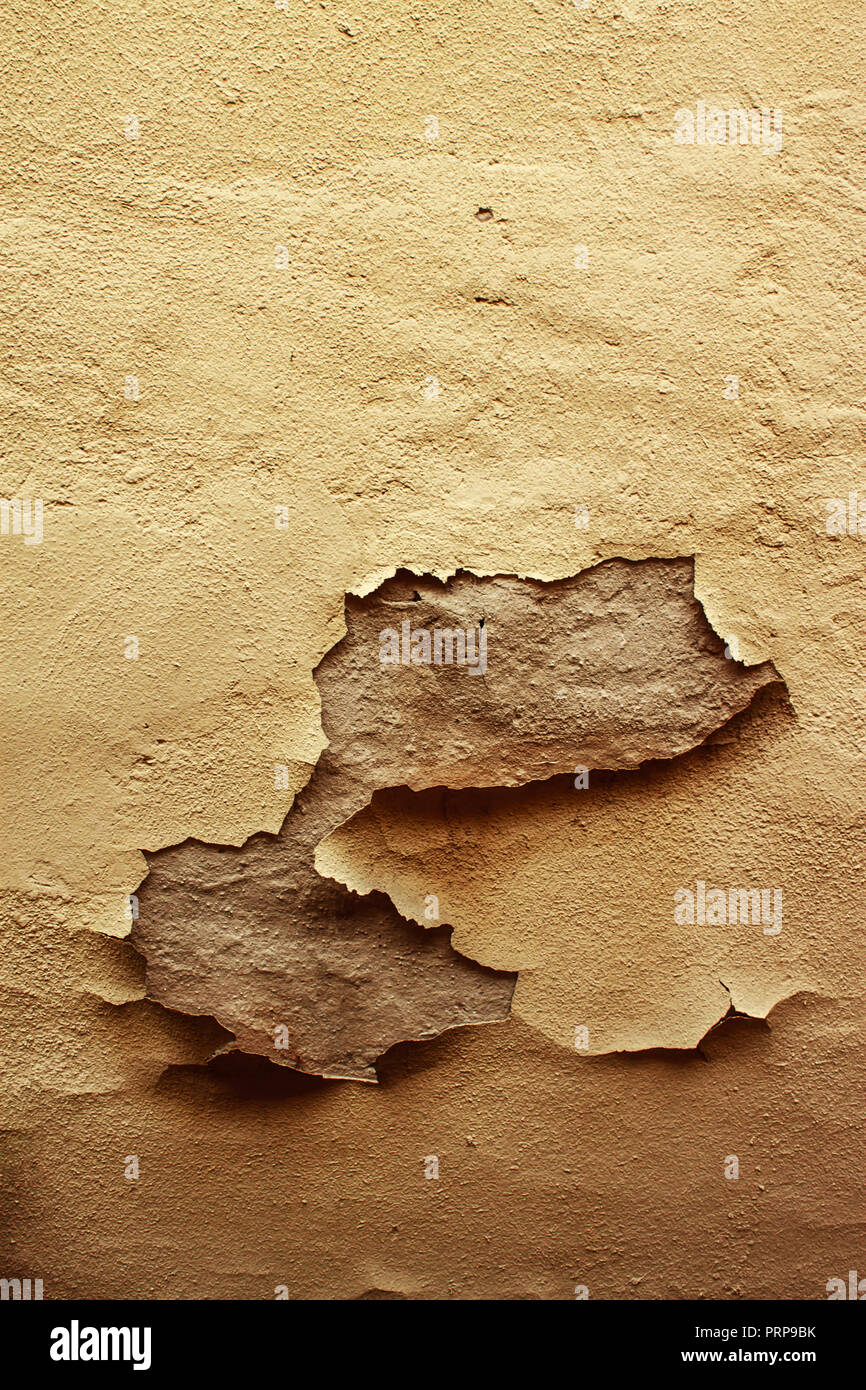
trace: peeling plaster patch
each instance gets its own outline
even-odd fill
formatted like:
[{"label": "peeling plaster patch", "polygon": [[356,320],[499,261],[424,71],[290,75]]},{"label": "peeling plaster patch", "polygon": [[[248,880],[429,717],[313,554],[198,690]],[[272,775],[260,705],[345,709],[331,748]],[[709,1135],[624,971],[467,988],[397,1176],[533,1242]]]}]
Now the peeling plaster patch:
[{"label": "peeling plaster patch", "polygon": [[[759,688],[779,678],[771,664],[749,669],[724,659],[724,645],[713,633],[694,594],[691,559],[637,561],[609,560],[566,580],[546,582],[500,575],[484,578],[460,572],[446,582],[399,573],[367,599],[346,599],[347,636],[321,662],[315,674],[321,694],[329,760],[356,783],[355,794],[339,789],[342,807],[335,824],[367,802],[374,791],[389,786],[512,786],[549,778],[581,764],[612,769],[635,767],[649,758],[670,758],[692,747],[746,705]],[[401,629],[407,620],[413,633],[459,630],[486,634],[486,672],[418,660],[382,667],[381,632]]]},{"label": "peeling plaster patch", "polygon": [[459,573],[446,581],[397,573],[366,598],[346,598],[346,635],[324,658],[316,671],[328,748],[277,835],[256,835],[239,849],[189,842],[151,856],[132,939],[146,957],[148,995],[178,1011],[212,1016],[235,1035],[237,1047],[303,1071],[328,1077],[375,1080],[374,1060],[397,1041],[430,1037],[456,1025],[500,1020],[508,1014],[515,976],[463,958],[452,949],[435,894],[425,896],[424,933],[379,892],[357,894],[317,872],[315,854],[323,839],[365,807],[382,788],[510,786],[549,779],[579,764],[589,769],[635,768],[649,758],[672,758],[692,747],[749,703],[756,691],[778,679],[771,664],[750,671],[728,660],[693,595],[693,567],[689,560],[609,561],[567,580],[550,582]]},{"label": "peeling plaster patch", "polygon": [[328,783],[316,777],[303,795],[303,809],[291,812],[281,837],[255,836],[239,852],[191,842],[155,856],[141,895],[142,908],[132,941],[146,955],[149,996],[186,1013],[210,1014],[235,1035],[238,1048],[315,1075],[375,1081],[374,1060],[398,1040],[427,1038],[454,1026],[500,1020],[508,1014],[515,976],[489,971],[451,950],[449,928],[426,933],[401,918],[385,895],[374,893],[361,897],[315,874],[304,817],[328,790]]}]

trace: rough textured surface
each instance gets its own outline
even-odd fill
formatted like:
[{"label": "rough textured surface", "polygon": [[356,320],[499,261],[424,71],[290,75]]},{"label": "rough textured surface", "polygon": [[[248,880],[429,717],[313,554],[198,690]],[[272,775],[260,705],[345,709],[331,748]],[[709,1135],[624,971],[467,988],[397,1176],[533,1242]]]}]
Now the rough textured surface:
[{"label": "rough textured surface", "polygon": [[[366,793],[401,784],[418,791],[426,787],[515,786],[573,770],[576,765],[609,769],[631,768],[649,759],[673,757],[693,746],[746,706],[757,690],[779,677],[770,664],[748,669],[724,657],[724,644],[711,629],[695,596],[693,564],[686,560],[609,561],[568,579],[547,583],[506,576],[486,578],[463,574],[443,583],[403,573],[367,597],[347,600],[347,636],[326,656],[316,672],[330,764]],[[470,633],[476,665],[450,663],[443,641],[441,664],[411,658],[416,635]],[[406,622],[410,639],[407,664],[382,664],[383,633],[398,632]]]},{"label": "rough textured surface", "polygon": [[[373,1080],[375,1058],[399,1040],[431,1036],[457,1024],[492,1021],[506,1016],[514,981],[456,957],[442,928],[426,938],[399,916],[381,893],[360,898],[320,879],[313,858],[318,842],[384,787],[507,785],[548,778],[571,767],[616,769],[679,754],[725,722],[777,676],[770,663],[749,670],[728,659],[692,594],[693,568],[688,561],[609,562],[558,584],[460,575],[446,582],[401,575],[347,606],[347,633],[316,669],[328,750],[277,836],[258,835],[237,850],[191,842],[150,857],[132,940],[148,959],[148,997],[189,1013],[211,1015],[234,1033],[238,1048],[325,1077]],[[463,663],[458,663],[457,632],[464,634]],[[465,664],[471,638],[473,666]]]},{"label": "rough textured surface", "polygon": [[146,956],[148,997],[184,1012],[211,1015],[234,1034],[237,1048],[319,1076],[375,1081],[374,1059],[398,1041],[431,1037],[451,1027],[506,1018],[514,986],[514,976],[486,970],[452,951],[446,926],[426,934],[400,917],[385,894],[372,893],[362,898],[318,877],[313,867],[311,847],[296,833],[300,810],[280,838],[258,836],[235,852],[193,843],[157,855],[141,897],[141,914],[132,941]]},{"label": "rough textured surface", "polygon": [[[11,4],[2,9],[6,89],[0,120],[4,318],[2,494],[44,498],[44,543],[4,535],[4,826],[2,1193],[4,1275],[44,1276],[46,1297],[135,1294],[191,1297],[356,1296],[377,1288],[414,1297],[571,1297],[578,1281],[595,1297],[826,1297],[826,1280],[862,1264],[863,873],[864,867],[863,540],[826,534],[826,501],[863,488],[862,218],[862,2],[839,0],[830,9],[678,0],[595,0],[585,11],[559,0],[446,0],[348,10],[330,0],[205,6],[182,0]],[[146,869],[141,854],[192,838],[235,845],[279,827],[324,746],[313,670],[343,633],[343,594],[368,592],[395,569],[560,578],[607,559],[695,556],[696,591],[715,631],[747,662],[773,661],[792,709],[740,722],[741,748],[718,744],[664,767],[544,798],[517,789],[450,816],[448,838],[467,881],[435,862],[442,912],[482,959],[517,960],[515,921],[535,928],[510,1021],[395,1050],[377,1087],[322,1083],[253,1059],[204,1060],[227,1035],[144,1000],[141,961],[126,944],[125,902]],[[594,966],[589,1022],[637,1044],[681,972],[658,906],[674,881],[782,884],[786,926],[755,959],[733,947],[718,972],[747,1013],[810,981],[760,1022],[728,1022],[692,1053],[584,1056],[563,1045],[570,993]],[[700,100],[783,109],[783,151],[676,146],[673,113]],[[381,870],[403,891],[418,805],[409,802]],[[725,1006],[701,970],[691,1036]],[[427,818],[415,839],[419,861],[436,849]],[[727,1154],[740,1154],[741,1179],[724,1180]],[[439,1181],[422,1176],[429,1153],[441,1155]],[[127,1154],[140,1154],[140,1180],[124,1179]],[[139,636],[139,660],[123,658],[126,635]],[[790,980],[771,974],[786,953]]]}]

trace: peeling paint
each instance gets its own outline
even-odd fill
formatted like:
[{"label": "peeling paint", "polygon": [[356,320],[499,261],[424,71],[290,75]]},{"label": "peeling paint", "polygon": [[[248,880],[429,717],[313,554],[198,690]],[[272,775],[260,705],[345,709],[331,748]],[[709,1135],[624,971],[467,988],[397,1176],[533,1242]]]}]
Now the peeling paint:
[{"label": "peeling paint", "polygon": [[[256,836],[238,850],[190,843],[151,856],[131,939],[146,957],[148,995],[175,1009],[212,1016],[234,1033],[238,1047],[291,1067],[331,1077],[375,1080],[375,1058],[399,1040],[431,1036],[458,1023],[492,1021],[506,1016],[515,978],[459,959],[438,931],[421,935],[383,896],[365,887],[361,898],[319,877],[316,846],[384,789],[401,783],[409,788],[503,786],[549,779],[578,763],[589,770],[635,767],[647,758],[674,757],[699,742],[778,677],[770,664],[750,671],[727,659],[692,596],[692,567],[688,561],[608,562],[568,580],[547,583],[459,574],[447,581],[398,574],[365,599],[347,599],[346,635],[316,668],[329,749],[276,837]],[[440,924],[438,894],[418,899],[423,925]]]}]

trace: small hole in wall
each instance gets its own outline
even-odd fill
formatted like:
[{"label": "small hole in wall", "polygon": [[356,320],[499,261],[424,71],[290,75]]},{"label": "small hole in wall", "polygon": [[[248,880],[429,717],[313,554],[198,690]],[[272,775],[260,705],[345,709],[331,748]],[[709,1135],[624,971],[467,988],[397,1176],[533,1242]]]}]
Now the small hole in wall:
[{"label": "small hole in wall", "polygon": [[479,207],[475,214],[475,218],[480,221],[490,221],[493,217],[493,212],[491,208],[487,207]]}]

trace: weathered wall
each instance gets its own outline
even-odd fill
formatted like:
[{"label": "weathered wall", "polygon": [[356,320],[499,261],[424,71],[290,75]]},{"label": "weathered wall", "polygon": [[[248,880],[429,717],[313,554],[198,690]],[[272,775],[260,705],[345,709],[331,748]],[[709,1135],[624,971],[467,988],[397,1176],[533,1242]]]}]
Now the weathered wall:
[{"label": "weathered wall", "polygon": [[[44,500],[42,543],[4,534],[4,780],[10,804],[4,853],[2,1179],[3,1273],[43,1277],[47,1296],[273,1297],[355,1298],[374,1288],[414,1297],[611,1297],[824,1297],[827,1279],[857,1265],[863,1170],[855,1097],[862,1082],[863,538],[826,533],[827,501],[863,489],[858,183],[863,128],[861,7],[682,3],[388,3],[353,11],[327,2],[12,4],[0,20],[8,62],[3,134],[4,437],[1,496]],[[743,661],[772,661],[784,683],[694,753],[635,772],[474,794],[388,791],[320,848],[320,867],[349,884],[388,891],[402,912],[434,890],[460,949],[487,966],[520,971],[511,1018],[391,1051],[376,1087],[319,1081],[236,1055],[206,1063],[225,1033],[149,1001],[123,909],[152,852],[192,837],[231,845],[279,827],[324,746],[314,668],[343,633],[344,594],[368,592],[396,569],[563,578],[606,558],[691,557],[709,621]],[[673,928],[672,893],[696,880],[784,889],[784,928]],[[783,111],[782,149],[675,144],[674,112],[701,102]],[[731,1000],[740,1013],[689,1052]],[[586,1024],[597,1047],[575,1051],[574,1028]]]}]

